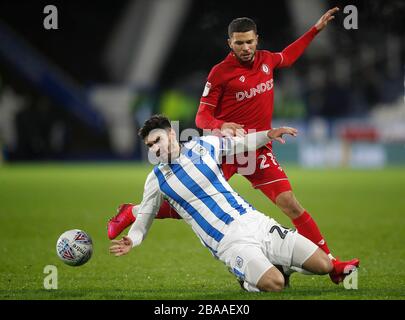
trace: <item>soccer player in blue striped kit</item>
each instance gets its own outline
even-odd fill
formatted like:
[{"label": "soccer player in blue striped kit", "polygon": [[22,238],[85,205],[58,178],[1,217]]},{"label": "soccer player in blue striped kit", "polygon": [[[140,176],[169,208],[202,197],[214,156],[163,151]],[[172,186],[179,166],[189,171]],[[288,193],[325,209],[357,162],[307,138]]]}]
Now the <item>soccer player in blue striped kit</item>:
[{"label": "soccer player in blue striped kit", "polygon": [[127,254],[132,248],[141,244],[151,226],[163,200],[167,199],[170,204],[192,228],[203,244],[235,274],[244,289],[248,291],[281,291],[286,285],[286,275],[293,271],[323,275],[330,272],[333,266],[326,253],[311,241],[294,231],[283,227],[273,219],[259,212],[234,191],[225,179],[220,166],[223,157],[257,149],[273,140],[285,143],[282,137],[285,133],[296,137],[297,129],[285,127],[247,134],[246,136],[229,138],[210,136],[198,137],[184,144],[179,143],[168,119],[160,115],[155,115],[145,122],[139,133],[149,150],[159,161],[146,180],[143,199],[138,210],[138,215],[128,234],[120,240],[113,240],[109,252],[117,256]]}]

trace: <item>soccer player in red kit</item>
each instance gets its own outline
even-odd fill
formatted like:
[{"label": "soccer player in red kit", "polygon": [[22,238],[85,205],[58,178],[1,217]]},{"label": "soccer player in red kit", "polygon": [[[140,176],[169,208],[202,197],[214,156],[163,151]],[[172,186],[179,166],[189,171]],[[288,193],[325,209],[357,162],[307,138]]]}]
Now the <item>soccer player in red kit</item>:
[{"label": "soccer player in red kit", "polygon": [[[202,129],[220,130],[225,135],[243,134],[250,130],[262,131],[271,129],[274,96],[273,69],[291,66],[301,55],[305,49],[319,32],[325,27],[339,9],[333,8],[323,15],[313,27],[297,40],[282,51],[275,53],[264,50],[257,50],[258,39],[256,23],[248,18],[238,18],[232,21],[228,28],[228,43],[231,51],[223,61],[213,67],[208,76],[196,117],[196,126]],[[359,265],[359,260],[341,261],[333,257],[317,225],[311,216],[301,205],[295,197],[287,176],[277,161],[272,151],[271,143],[256,151],[256,167],[253,174],[243,175],[251,182],[253,187],[259,189],[287,215],[292,221],[299,233],[309,239],[316,244],[329,255],[335,267],[330,276],[333,282],[338,283],[344,280],[346,270]],[[126,204],[119,208],[119,214],[109,222],[109,238],[114,238],[135,219],[132,213],[134,206]],[[222,168],[225,178],[229,179],[243,167],[237,163],[222,163]],[[161,207],[157,218],[177,217],[177,213],[166,203]]]}]

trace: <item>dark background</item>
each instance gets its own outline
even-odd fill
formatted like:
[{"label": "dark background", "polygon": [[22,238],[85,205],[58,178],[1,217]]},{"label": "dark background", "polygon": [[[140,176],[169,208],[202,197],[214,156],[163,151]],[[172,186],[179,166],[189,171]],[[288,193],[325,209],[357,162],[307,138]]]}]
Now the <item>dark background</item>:
[{"label": "dark background", "polygon": [[[280,101],[292,108],[276,109],[274,117],[306,121],[318,116],[331,122],[337,119],[348,119],[368,116],[373,109],[394,103],[404,95],[404,61],[405,1],[366,1],[327,1],[327,7],[339,6],[342,10],[328,27],[330,48],[324,52],[313,52],[302,56],[291,69],[275,73],[276,93],[276,106]],[[257,22],[261,48],[279,52],[298,37],[287,1],[270,2],[258,1],[191,1],[187,14],[164,61],[157,80],[147,88],[141,88],[146,94],[152,114],[162,111],[161,99],[165,92],[175,89],[191,98],[194,104],[184,121],[185,126],[193,126],[199,98],[207,75],[212,66],[221,61],[228,54],[227,39],[227,24],[236,17],[249,16]],[[4,1],[0,2],[0,21],[4,27],[60,70],[84,91],[102,84],[113,84],[117,81],[106,66],[105,53],[108,42],[116,25],[127,9],[131,1],[99,1],[95,2],[73,1]],[[0,53],[0,95],[11,87],[15,95],[23,97],[24,105],[14,120],[17,133],[14,146],[8,146],[7,141],[3,142],[4,155],[7,160],[99,158],[114,157],[109,131],[89,124],[29,81]],[[343,7],[349,4],[355,5],[359,13],[359,29],[348,31],[342,27],[344,18]],[[43,9],[48,3],[58,7],[58,30],[45,30],[43,26]],[[399,43],[399,66],[393,71],[389,69],[390,55],[386,40],[393,36]],[[350,74],[342,81],[338,80],[334,63],[338,59],[350,65]],[[309,81],[309,74],[315,67],[325,74],[320,86]],[[300,88],[292,92],[293,100],[290,104],[284,94],[291,89],[289,77],[293,77]],[[375,54],[365,63],[363,53],[368,50]],[[129,158],[139,158],[139,147]],[[317,21],[313,21],[307,28],[299,31],[301,35]],[[59,135],[55,132],[58,125],[64,128]],[[134,38],[140,35],[134,29]]]}]

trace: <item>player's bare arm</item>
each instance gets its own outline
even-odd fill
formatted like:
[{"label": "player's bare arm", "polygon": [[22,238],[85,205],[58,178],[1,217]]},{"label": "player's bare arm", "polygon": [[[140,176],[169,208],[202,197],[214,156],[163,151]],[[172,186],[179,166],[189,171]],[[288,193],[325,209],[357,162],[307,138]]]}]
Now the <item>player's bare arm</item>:
[{"label": "player's bare arm", "polygon": [[318,21],[315,25],[316,29],[319,31],[323,30],[325,28],[329,21],[333,20],[335,17],[334,15],[340,10],[338,7],[334,7],[334,8],[327,11]]}]

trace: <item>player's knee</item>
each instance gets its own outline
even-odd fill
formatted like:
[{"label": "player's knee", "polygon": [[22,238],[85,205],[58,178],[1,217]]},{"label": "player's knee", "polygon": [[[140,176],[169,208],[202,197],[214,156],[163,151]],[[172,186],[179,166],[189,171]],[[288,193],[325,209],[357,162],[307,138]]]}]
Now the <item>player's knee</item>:
[{"label": "player's knee", "polygon": [[281,275],[281,277],[279,277],[271,279],[264,284],[263,289],[262,291],[273,292],[279,292],[283,290],[285,285],[284,279]]},{"label": "player's knee", "polygon": [[331,261],[327,254],[319,248],[317,248],[315,252],[306,260],[302,266],[304,269],[316,274],[322,275],[331,272],[333,269],[333,265]]},{"label": "player's knee", "polygon": [[285,286],[285,283],[283,275],[277,270],[271,270],[276,268],[271,268],[259,281],[257,285],[257,288],[262,291],[271,292],[278,292],[283,290]]}]

